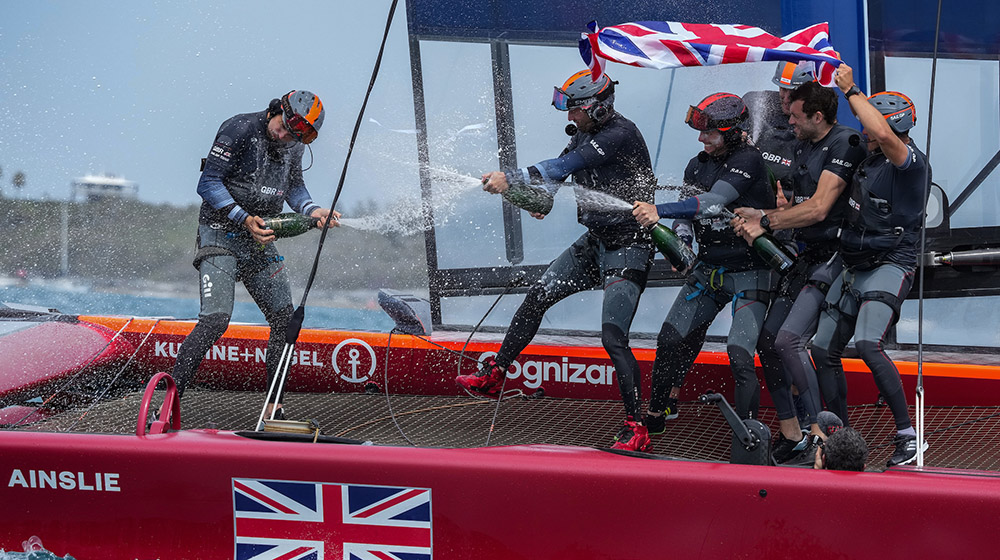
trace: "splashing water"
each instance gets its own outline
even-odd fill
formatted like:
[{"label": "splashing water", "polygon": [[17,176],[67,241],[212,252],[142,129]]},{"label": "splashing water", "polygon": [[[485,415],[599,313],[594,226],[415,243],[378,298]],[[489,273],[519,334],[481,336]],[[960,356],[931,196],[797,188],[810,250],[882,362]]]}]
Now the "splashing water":
[{"label": "splashing water", "polygon": [[433,185],[431,201],[422,201],[418,195],[400,198],[386,211],[378,214],[356,218],[347,217],[340,220],[342,226],[384,234],[412,235],[420,233],[430,228],[432,224],[428,223],[425,216],[434,215],[434,225],[439,226],[455,213],[456,207],[460,199],[469,192],[482,187],[481,179],[445,168],[429,168],[430,176]]},{"label": "splashing water", "polygon": [[623,200],[606,193],[587,189],[574,184],[574,189],[578,206],[581,210],[598,211],[623,210],[632,211],[632,203]]}]

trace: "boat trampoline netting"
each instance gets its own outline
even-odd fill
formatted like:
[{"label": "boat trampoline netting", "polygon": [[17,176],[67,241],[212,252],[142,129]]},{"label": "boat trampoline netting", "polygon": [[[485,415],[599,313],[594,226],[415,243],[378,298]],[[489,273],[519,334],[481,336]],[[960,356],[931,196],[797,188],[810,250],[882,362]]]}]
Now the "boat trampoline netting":
[{"label": "boat trampoline netting", "polygon": [[[620,401],[537,398],[511,398],[500,402],[464,397],[392,395],[387,402],[385,394],[339,394],[287,393],[284,402],[290,420],[316,420],[323,435],[370,441],[378,445],[441,447],[478,447],[488,445],[551,444],[604,448],[609,446],[623,419]],[[925,466],[1000,471],[1000,407],[928,407],[925,411],[925,430],[929,448],[925,455]],[[731,441],[729,428],[716,406],[682,401],[679,418],[668,422],[665,434],[653,437],[655,454],[690,460],[728,461]],[[261,393],[191,389],[186,392],[182,406],[182,429],[215,428],[226,430],[252,430],[263,402]],[[94,405],[88,413],[84,407],[69,409],[39,422],[18,427],[22,430],[95,432],[133,434],[143,393],[137,392]],[[892,415],[886,406],[865,405],[849,407],[850,425],[861,433],[870,446],[869,470],[880,470],[893,450],[889,442],[894,430]],[[761,408],[761,420],[775,432],[778,424],[773,408]],[[154,401],[156,411],[163,396],[161,390]]]}]

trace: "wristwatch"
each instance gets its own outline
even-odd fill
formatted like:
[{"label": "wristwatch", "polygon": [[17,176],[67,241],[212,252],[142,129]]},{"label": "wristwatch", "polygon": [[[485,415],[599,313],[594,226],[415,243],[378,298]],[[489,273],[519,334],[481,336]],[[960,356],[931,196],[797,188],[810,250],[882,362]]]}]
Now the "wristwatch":
[{"label": "wristwatch", "polygon": [[760,219],[760,226],[768,233],[774,233],[770,225],[770,221],[769,217],[765,213]]},{"label": "wristwatch", "polygon": [[844,94],[845,99],[849,99],[849,98],[854,95],[862,93],[861,92],[860,88],[855,84],[847,91]]}]

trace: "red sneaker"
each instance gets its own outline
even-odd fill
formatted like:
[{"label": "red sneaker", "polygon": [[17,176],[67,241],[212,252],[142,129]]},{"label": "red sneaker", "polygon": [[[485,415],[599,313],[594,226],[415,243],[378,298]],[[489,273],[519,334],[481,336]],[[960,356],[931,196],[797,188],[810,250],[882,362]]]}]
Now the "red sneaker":
[{"label": "red sneaker", "polygon": [[624,424],[616,436],[615,441],[611,448],[616,449],[647,452],[651,450],[651,441],[646,426],[629,419],[625,420]]},{"label": "red sneaker", "polygon": [[503,384],[506,374],[506,369],[499,366],[494,358],[490,358],[483,363],[481,368],[478,372],[471,374],[457,376],[455,380],[458,385],[468,391],[473,391],[487,395],[494,396],[498,394]]}]

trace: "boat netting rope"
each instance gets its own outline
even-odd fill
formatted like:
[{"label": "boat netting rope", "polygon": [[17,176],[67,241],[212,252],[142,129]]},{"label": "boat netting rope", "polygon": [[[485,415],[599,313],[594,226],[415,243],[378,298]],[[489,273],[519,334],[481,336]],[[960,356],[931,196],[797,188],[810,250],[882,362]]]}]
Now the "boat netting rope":
[{"label": "boat netting rope", "polygon": [[[549,444],[608,448],[621,423],[621,402],[614,400],[579,400],[544,398],[513,398],[501,402],[489,445]],[[496,400],[473,400],[465,396],[425,396],[391,395],[395,420],[414,444],[427,447],[479,447],[485,444],[497,406]],[[926,407],[926,431],[930,447],[926,453],[925,466],[1000,471],[1000,407]],[[395,425],[383,393],[336,394],[288,393],[284,403],[292,419],[317,421],[324,435],[370,441],[379,445],[409,446]],[[668,422],[665,435],[654,437],[654,453],[684,459],[728,462],[731,441],[729,429],[716,406],[682,401],[679,418]],[[259,393],[190,388],[185,394],[182,409],[182,428],[216,428],[224,430],[249,430],[256,423]],[[79,418],[86,407],[73,408],[18,429],[44,431],[72,431],[133,434],[142,395],[141,391],[91,406],[85,417]],[[849,407],[850,423],[870,445],[869,469],[879,470],[893,450],[888,440],[895,431],[892,415],[887,406],[865,405]],[[777,421],[773,408],[762,408],[760,420],[776,431]]]}]

